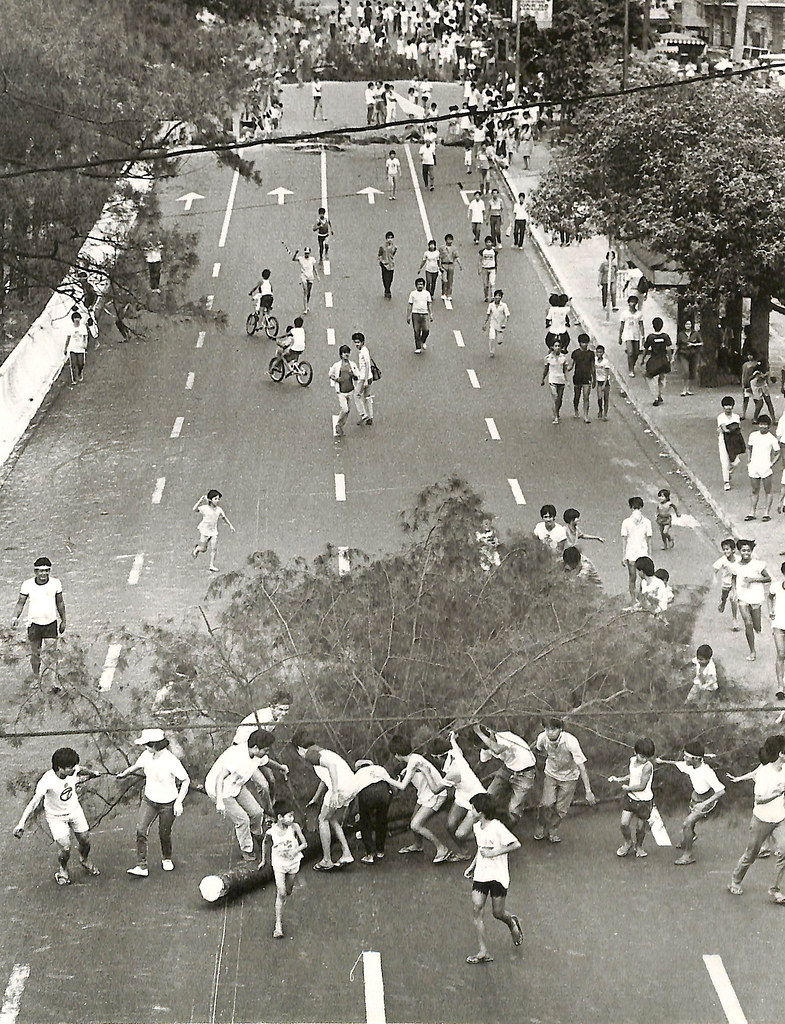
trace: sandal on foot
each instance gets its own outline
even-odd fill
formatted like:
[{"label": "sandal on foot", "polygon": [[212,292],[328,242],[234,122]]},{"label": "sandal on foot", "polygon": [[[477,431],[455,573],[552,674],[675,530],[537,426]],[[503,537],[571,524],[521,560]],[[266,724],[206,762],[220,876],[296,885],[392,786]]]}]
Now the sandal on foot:
[{"label": "sandal on foot", "polygon": [[515,946],[519,946],[522,944],[523,936],[522,927],[519,919],[517,915],[511,915],[511,918],[517,930],[517,936],[513,932],[513,942]]},{"label": "sandal on foot", "polygon": [[488,954],[477,954],[466,957],[466,963],[474,965],[482,963],[489,963],[493,962],[493,958]]},{"label": "sandal on foot", "polygon": [[325,864],[322,860],[313,865],[313,870],[318,871],[323,871],[325,872],[335,870],[336,866],[335,864]]},{"label": "sandal on foot", "polygon": [[756,517],[755,515],[749,514],[744,517],[744,521],[747,522],[753,521],[757,518]]},{"label": "sandal on foot", "polygon": [[404,855],[418,853],[423,853],[423,848],[419,846],[413,844],[400,849],[397,853]]},{"label": "sandal on foot", "polygon": [[55,880],[57,884],[63,886],[71,884],[71,879],[69,875],[66,871],[57,871],[54,876]]},{"label": "sandal on foot", "polygon": [[767,522],[771,521],[771,516],[769,515],[765,515],[763,516],[762,517],[762,522]]}]

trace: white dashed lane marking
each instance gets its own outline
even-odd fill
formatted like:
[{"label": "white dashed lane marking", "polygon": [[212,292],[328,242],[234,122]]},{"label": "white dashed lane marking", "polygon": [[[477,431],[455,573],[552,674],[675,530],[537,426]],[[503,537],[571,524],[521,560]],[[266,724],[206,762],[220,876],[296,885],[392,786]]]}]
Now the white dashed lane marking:
[{"label": "white dashed lane marking", "polygon": [[179,438],[181,433],[182,428],[184,424],[184,417],[180,416],[175,419],[170,435],[170,439]]},{"label": "white dashed lane marking", "polygon": [[185,388],[187,390],[192,390],[195,378],[194,372],[189,372],[186,379]]},{"label": "white dashed lane marking", "polygon": [[166,481],[165,477],[157,478],[155,487],[151,497],[151,504],[160,504],[162,499]]},{"label": "white dashed lane marking", "polygon": [[338,547],[338,569],[340,577],[350,574],[350,568],[349,551],[348,547]]},{"label": "white dashed lane marking", "polygon": [[461,348],[465,348],[464,340],[462,334],[462,332],[458,330],[453,331],[457,346]]},{"label": "white dashed lane marking", "polygon": [[218,278],[220,271],[221,265],[220,261],[213,264],[212,275],[213,278]]},{"label": "white dashed lane marking", "polygon": [[333,308],[333,297],[331,291],[327,291],[324,293],[325,307],[328,308]]},{"label": "white dashed lane marking", "polygon": [[5,991],[0,1009],[0,1024],[15,1024],[19,1013],[26,980],[30,973],[30,966],[26,964],[15,964],[13,968]]},{"label": "white dashed lane marking", "polygon": [[453,308],[452,299],[448,297],[442,296],[442,299],[447,310],[452,310]]},{"label": "white dashed lane marking", "polygon": [[522,490],[517,478],[508,478],[508,483],[511,489],[516,504],[521,505],[526,505],[526,501]]},{"label": "white dashed lane marking", "polygon": [[366,1018],[367,1024],[386,1024],[386,1016],[381,958],[380,952],[372,951],[362,952],[363,966]]},{"label": "white dashed lane marking", "polygon": [[133,564],[128,577],[128,585],[137,585],[139,581],[142,568],[144,564],[144,553],[140,553],[135,556]]},{"label": "white dashed lane marking", "polygon": [[331,267],[329,259],[325,258],[322,263],[323,272],[325,276],[331,276]]},{"label": "white dashed lane marking", "polygon": [[199,331],[196,344],[196,348],[203,348],[206,333],[205,331]]},{"label": "white dashed lane marking", "polygon": [[475,370],[471,368],[467,368],[467,374],[469,378],[471,385],[474,389],[480,389],[480,384],[476,374]]},{"label": "white dashed lane marking", "polygon": [[214,294],[209,294],[206,299],[206,309],[209,311],[213,309],[214,299],[215,298]]},{"label": "white dashed lane marking", "polygon": [[335,473],[335,499],[339,502],[345,502],[346,498],[346,486],[344,473]]},{"label": "white dashed lane marking", "polygon": [[112,685],[114,676],[122,649],[122,643],[114,643],[109,646],[98,685],[99,690],[104,692],[110,690]]},{"label": "white dashed lane marking", "polygon": [[327,338],[327,342],[328,346],[335,346],[336,342],[335,331],[333,328],[326,328]]},{"label": "white dashed lane marking", "polygon": [[500,440],[500,435],[496,426],[494,419],[490,417],[486,417],[485,420],[486,426],[490,435],[491,439],[496,440]]},{"label": "white dashed lane marking", "polygon": [[667,831],[664,823],[659,811],[655,806],[652,810],[649,820],[650,831],[657,845],[661,847],[671,847],[672,843]]}]

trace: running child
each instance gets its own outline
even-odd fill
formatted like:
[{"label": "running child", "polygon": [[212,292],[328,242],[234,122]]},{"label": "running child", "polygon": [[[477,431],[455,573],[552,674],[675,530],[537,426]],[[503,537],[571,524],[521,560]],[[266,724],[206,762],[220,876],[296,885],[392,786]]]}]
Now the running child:
[{"label": "running child", "polygon": [[652,760],[655,753],[655,746],[651,738],[646,737],[636,740],[634,746],[634,756],[630,759],[628,774],[622,777],[610,776],[608,781],[621,784],[624,797],[620,826],[624,842],[616,851],[617,857],[625,857],[634,850],[636,858],[644,858],[648,855],[643,846],[647,825],[653,809],[653,796],[652,785],[654,770]]},{"label": "running child", "polygon": [[664,551],[674,548],[674,541],[671,532],[673,517],[679,515],[677,507],[671,498],[671,491],[666,488],[662,488],[657,492],[658,502],[656,509],[656,521],[659,528]]},{"label": "running child", "polygon": [[491,358],[495,357],[495,348],[502,345],[503,335],[510,318],[509,308],[503,300],[504,292],[500,289],[496,289],[493,294],[493,300],[489,303],[483,327],[484,330],[488,330],[488,338],[489,354]]},{"label": "running child", "polygon": [[721,591],[718,609],[720,613],[724,612],[727,602],[730,601],[733,631],[737,631],[739,627],[737,623],[738,606],[736,597],[735,580],[733,573],[733,565],[737,562],[736,543],[734,539],[728,538],[721,542],[722,556],[713,563],[714,574],[719,576]]},{"label": "running child", "polygon": [[520,848],[520,842],[499,819],[493,800],[487,793],[479,793],[472,798],[471,803],[476,820],[472,828],[478,848],[474,858],[464,873],[465,878],[472,880],[472,895],[473,919],[478,939],[478,953],[466,957],[467,964],[491,963],[494,959],[488,954],[484,919],[483,915],[488,896],[491,896],[493,917],[504,923],[509,929],[514,945],[520,946],[523,938],[522,928],[518,916],[507,911],[506,902],[510,882],[508,854]]},{"label": "running child", "polygon": [[585,534],[579,527],[581,514],[579,510],[573,508],[569,508],[564,511],[563,518],[567,537],[566,542],[566,546],[576,546],[580,540],[593,540],[604,544],[604,538],[598,536]]},{"label": "running child", "polygon": [[218,520],[223,520],[232,532],[237,532],[218,503],[222,497],[222,493],[216,489],[212,489],[199,498],[193,507],[192,512],[198,512],[203,516],[198,528],[200,537],[192,552],[192,556],[195,560],[200,553],[204,553],[209,545],[210,551],[209,570],[213,572],[219,571],[215,563],[218,540]]},{"label": "running child", "polygon": [[693,700],[703,694],[712,694],[718,691],[717,669],[713,657],[713,648],[707,644],[701,644],[697,649],[695,658],[691,659],[695,669],[695,674],[693,684],[686,699]]},{"label": "running child", "polygon": [[598,344],[595,349],[595,376],[597,384],[598,419],[607,421],[608,415],[610,388],[610,382],[612,370],[611,364],[606,355],[605,349],[603,345]]},{"label": "running child", "polygon": [[744,627],[749,650],[747,661],[756,661],[755,635],[761,633],[761,609],[766,599],[766,588],[772,583],[764,561],[752,557],[757,542],[742,538],[737,541],[738,562],[732,564],[731,571],[735,579],[736,593],[739,611]]},{"label": "running child", "polygon": [[334,234],[331,222],[325,208],[320,206],[317,213],[317,218],[312,230],[317,233],[317,239],[319,250],[319,261],[323,263],[325,258],[329,256],[329,236]]},{"label": "running child", "polygon": [[682,759],[678,761],[661,758],[657,758],[655,763],[671,765],[690,779],[692,786],[688,814],[682,824],[682,838],[676,849],[682,850],[681,856],[674,862],[676,866],[692,865],[697,861],[692,852],[695,839],[695,825],[711,812],[725,792],[725,787],[719,780],[714,770],[705,761],[705,750],[702,742],[694,741],[685,745]]},{"label": "running child", "polygon": [[292,893],[296,876],[299,871],[303,853],[308,846],[300,825],[296,822],[293,808],[284,801],[276,801],[273,810],[275,819],[262,839],[260,869],[265,866],[267,846],[270,846],[270,862],[276,886],[274,938],[283,938],[282,914],[287,899]]},{"label": "running child", "polygon": [[68,870],[71,848],[71,831],[76,839],[79,850],[80,861],[86,873],[91,876],[98,876],[101,872],[90,860],[91,838],[87,821],[78,798],[77,787],[81,781],[96,777],[97,773],[80,765],[78,753],[69,747],[56,749],[52,756],[52,768],[42,776],[13,833],[16,838],[22,838],[28,820],[43,802],[44,815],[53,838],[58,848],[57,854],[59,867],[54,876],[58,885],[69,885],[72,880]]},{"label": "running child", "polygon": [[413,751],[410,743],[403,735],[397,734],[390,739],[389,750],[394,759],[403,763],[405,767],[400,779],[402,789],[411,783],[418,795],[414,813],[409,824],[409,829],[416,837],[414,842],[400,849],[398,853],[406,855],[423,852],[423,838],[436,848],[433,864],[452,863],[468,858],[451,851],[425,824],[440,811],[447,798],[447,787],[441,774],[431,762],[421,754]]}]

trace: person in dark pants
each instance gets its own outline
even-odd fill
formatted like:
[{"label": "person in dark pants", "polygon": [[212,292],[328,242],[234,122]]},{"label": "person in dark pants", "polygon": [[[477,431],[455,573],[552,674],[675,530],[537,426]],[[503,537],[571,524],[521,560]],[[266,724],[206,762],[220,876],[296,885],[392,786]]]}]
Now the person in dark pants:
[{"label": "person in dark pants", "polygon": [[385,848],[389,807],[392,797],[392,788],[401,790],[405,787],[398,781],[392,778],[384,768],[367,759],[361,759],[355,763],[355,776],[357,807],[360,831],[366,854],[360,859],[363,864],[372,864],[385,857]]},{"label": "person in dark pants", "polygon": [[407,313],[407,323],[412,324],[414,333],[415,353],[420,354],[425,348],[430,329],[430,324],[433,320],[432,309],[432,297],[425,287],[425,279],[419,276],[415,281],[415,289],[410,292]]},{"label": "person in dark pants", "polygon": [[35,575],[23,582],[11,622],[11,627],[15,628],[26,605],[28,620],[28,641],[30,653],[30,662],[33,675],[38,679],[41,669],[41,654],[42,642],[45,638],[57,641],[58,636],[64,634],[66,627],[66,612],[61,581],[51,575],[52,563],[48,557],[43,556],[36,559],[33,565]]},{"label": "person in dark pants", "polygon": [[397,247],[394,242],[395,237],[393,231],[388,231],[385,235],[385,240],[383,245],[379,247],[378,254],[378,260],[380,266],[385,298],[391,298],[391,288],[394,276],[395,262],[395,255],[397,252]]}]

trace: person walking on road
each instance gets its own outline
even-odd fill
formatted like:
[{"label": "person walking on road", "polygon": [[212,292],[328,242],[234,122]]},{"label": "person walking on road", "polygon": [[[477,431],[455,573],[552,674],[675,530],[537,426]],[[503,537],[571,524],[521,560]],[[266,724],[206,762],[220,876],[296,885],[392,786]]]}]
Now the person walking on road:
[{"label": "person walking on road", "polygon": [[687,815],[682,824],[681,838],[677,846],[682,852],[675,862],[675,866],[687,866],[697,862],[692,850],[696,839],[695,828],[697,823],[704,820],[715,807],[725,792],[725,787],[719,780],[713,768],[705,762],[705,750],[701,741],[693,741],[685,745],[682,759],[678,761],[661,758],[656,758],[656,765],[670,765],[689,778],[692,788]]},{"label": "person walking on road", "polygon": [[550,843],[560,843],[559,828],[571,805],[579,779],[583,781],[586,803],[593,807],[597,802],[593,793],[586,768],[586,758],[576,737],[565,731],[562,718],[552,717],[545,722],[545,727],[536,740],[534,747],[535,753],[545,754],[544,782],[541,803],[538,813],[538,823],[533,836],[538,841],[547,837]]},{"label": "person walking on road", "polygon": [[372,359],[366,343],[365,336],[362,332],[355,332],[351,337],[356,347],[358,358],[357,364],[358,368],[358,377],[355,387],[355,403],[359,419],[356,425],[364,425],[369,426],[373,424],[373,398],[370,393],[374,378],[372,372]]},{"label": "person walking on road", "polygon": [[206,552],[209,545],[210,551],[209,571],[214,572],[219,571],[216,565],[216,559],[218,540],[218,522],[222,519],[233,533],[237,532],[218,503],[223,495],[216,489],[211,489],[197,500],[191,511],[201,513],[202,519],[198,527],[200,538],[192,550],[192,558],[197,559],[200,553]]},{"label": "person walking on road", "polygon": [[16,627],[23,611],[27,605],[27,633],[31,668],[33,676],[38,679],[41,673],[41,654],[43,641],[47,639],[54,640],[56,648],[58,636],[64,634],[66,627],[66,611],[61,581],[51,574],[52,562],[47,556],[41,556],[33,562],[34,576],[23,582],[11,621],[12,629]]},{"label": "person walking on road", "polygon": [[477,848],[476,854],[463,876],[472,881],[472,893],[473,919],[478,939],[478,953],[466,957],[467,964],[475,965],[494,961],[487,948],[485,925],[483,915],[488,896],[491,896],[493,916],[507,926],[515,946],[521,946],[523,935],[519,916],[506,910],[506,901],[510,882],[508,855],[521,847],[520,841],[500,820],[492,797],[485,793],[479,793],[471,799],[472,807],[477,817],[473,830]]},{"label": "person walking on road", "polygon": [[318,76],[314,76],[311,89],[313,102],[313,110],[312,119],[317,119],[317,113],[322,121],[328,120],[324,114],[322,90],[322,84]]},{"label": "person walking on road", "polygon": [[488,333],[489,356],[494,359],[496,347],[502,345],[504,332],[509,321],[510,313],[508,306],[503,300],[503,293],[502,289],[495,289],[493,296],[493,300],[489,303],[483,327]]},{"label": "person walking on road", "polygon": [[319,207],[316,221],[313,227],[313,231],[316,232],[319,251],[319,262],[323,263],[325,258],[329,256],[329,237],[335,233],[325,207]]},{"label": "person walking on road", "polygon": [[388,191],[388,198],[395,201],[397,197],[397,182],[401,173],[401,164],[395,149],[391,149],[385,163],[385,167]]},{"label": "person walking on road", "polygon": [[433,192],[435,185],[435,175],[436,153],[435,143],[432,141],[426,141],[419,147],[419,154],[421,162],[421,168],[424,187]]},{"label": "person walking on road", "polygon": [[627,301],[628,307],[622,314],[619,325],[619,346],[624,345],[627,356],[628,372],[631,377],[635,377],[635,367],[639,356],[645,333],[642,313],[638,310],[639,302],[637,295],[630,295]]},{"label": "person walking on road", "polygon": [[763,561],[752,557],[756,541],[742,538],[737,541],[738,562],[731,563],[730,568],[736,584],[736,594],[739,612],[743,622],[749,650],[747,660],[752,662],[756,661],[756,652],[755,635],[761,633],[761,611],[766,598],[765,588],[771,584],[771,578]]},{"label": "person walking on road", "polygon": [[765,492],[766,509],[761,521],[766,522],[770,521],[773,498],[772,484],[774,467],[781,458],[781,449],[776,436],[770,433],[771,421],[768,415],[762,413],[758,418],[758,430],[751,433],[748,439],[748,475],[750,480],[752,499],[751,512],[745,516],[745,521],[755,521],[762,483]]},{"label": "person walking on road", "polygon": [[740,776],[727,776],[732,783],[754,779],[754,802],[747,845],[732,874],[728,889],[731,894],[738,896],[743,894],[741,883],[749,869],[758,857],[765,842],[769,839],[774,840],[777,871],[774,881],[767,892],[776,904],[785,904],[785,895],[780,888],[785,868],[785,737],[778,735],[767,737],[759,752],[760,764],[753,771]]},{"label": "person walking on road", "polygon": [[486,206],[480,191],[475,191],[472,199],[468,205],[467,213],[472,229],[474,244],[479,244],[481,229],[484,222],[486,210]]},{"label": "person walking on road", "polygon": [[320,278],[316,268],[317,260],[312,256],[310,247],[305,247],[301,256],[298,250],[293,251],[285,246],[293,261],[298,263],[300,270],[300,283],[303,295],[303,316],[309,313],[309,303],[314,282]]},{"label": "person walking on road", "polygon": [[638,558],[645,557],[651,558],[652,526],[651,521],[643,515],[644,502],[640,496],[634,496],[628,499],[630,514],[622,523],[620,532],[622,544],[622,566],[626,567],[628,574],[628,585],[631,602],[635,603],[637,595],[637,572],[635,564]]},{"label": "person walking on road", "polygon": [[615,251],[611,250],[607,252],[599,267],[598,274],[598,285],[601,291],[602,305],[606,309],[609,298],[613,310],[617,310],[617,297],[618,263]]},{"label": "person walking on road", "polygon": [[584,423],[590,423],[589,412],[589,403],[591,390],[596,386],[595,369],[595,354],[589,347],[589,335],[581,332],[578,336],[579,347],[571,353],[571,357],[573,365],[573,405],[575,418],[579,417],[579,404],[582,399]]},{"label": "person walking on road", "polygon": [[149,285],[152,293],[160,293],[160,281],[162,265],[162,246],[152,233],[150,233],[145,249],[145,260],[147,265],[149,278]]},{"label": "person walking on road", "polygon": [[97,328],[92,316],[88,315],[86,323],[83,322],[81,314],[76,311],[71,314],[71,326],[65,342],[64,354],[68,356],[71,381],[72,387],[83,382],[86,353],[90,336],[97,337]]},{"label": "person walking on road", "polygon": [[502,249],[502,244],[501,238],[502,232],[502,222],[505,210],[505,205],[498,188],[494,187],[491,191],[490,197],[488,202],[489,226],[492,242],[496,249]]},{"label": "person walking on road", "polygon": [[119,780],[140,771],[144,773],[145,783],[136,831],[137,864],[126,872],[137,877],[149,876],[148,861],[148,835],[150,827],[157,817],[163,870],[170,873],[175,867],[172,857],[172,830],[174,819],[183,814],[183,803],[190,785],[189,775],[178,758],[169,749],[169,741],[162,730],[154,728],[143,730],[140,737],[133,742],[145,748],[134,763],[116,776]]},{"label": "person walking on road", "polygon": [[682,364],[684,375],[684,385],[680,396],[690,396],[694,394],[693,388],[697,386],[697,378],[703,346],[702,335],[694,327],[693,320],[687,319],[684,323],[682,330],[677,333],[677,356]]},{"label": "person walking on road", "polygon": [[454,236],[449,232],[444,238],[444,245],[439,248],[440,253],[442,298],[452,300],[455,268],[463,269],[457,250],[454,245]]},{"label": "person walking on road", "polygon": [[520,250],[524,245],[528,215],[525,192],[521,192],[513,206],[512,213],[512,223],[513,245]]},{"label": "person walking on road", "polygon": [[557,426],[560,422],[560,413],[563,401],[564,391],[567,381],[567,373],[571,371],[573,366],[567,355],[562,352],[561,341],[557,338],[553,343],[552,348],[545,358],[541,383],[543,387],[547,379],[552,399],[553,415],[553,423]]},{"label": "person walking on road", "polygon": [[435,301],[436,295],[436,287],[442,271],[441,256],[435,240],[431,239],[428,243],[428,247],[423,256],[418,272],[425,270],[426,289]]},{"label": "person walking on road", "polygon": [[732,396],[725,396],[721,403],[722,411],[717,417],[718,449],[724,488],[728,492],[731,488],[731,476],[747,446],[744,440],[741,428],[740,417],[734,410],[735,400]]},{"label": "person walking on road", "polygon": [[485,302],[491,302],[492,294],[496,281],[496,273],[498,264],[497,251],[489,234],[486,238],[483,246],[478,252],[478,274],[481,278]]},{"label": "person walking on road", "polygon": [[395,267],[395,256],[398,250],[395,244],[395,237],[393,231],[388,231],[385,235],[384,244],[379,247],[378,254],[378,260],[380,267],[382,280],[384,291],[384,298],[390,299]]},{"label": "person walking on road", "polygon": [[420,277],[415,280],[415,289],[411,291],[408,299],[407,322],[412,325],[414,334],[415,354],[419,354],[426,349],[426,344],[430,329],[429,325],[433,322],[432,307],[432,297],[425,287],[425,279]]},{"label": "person walking on road", "polygon": [[344,436],[344,428],[350,412],[350,402],[360,375],[359,367],[350,359],[351,349],[348,345],[342,345],[339,349],[340,360],[330,366],[329,375],[331,385],[335,390],[338,398],[340,413],[334,429],[334,436],[339,437]]},{"label": "person walking on road", "polygon": [[648,380],[656,391],[655,399],[651,404],[656,407],[663,404],[663,390],[665,379],[671,368],[672,342],[669,334],[663,331],[663,320],[659,317],[654,317],[652,321],[652,332],[647,335],[643,347],[646,354],[645,375]]},{"label": "person walking on road", "polygon": [[598,344],[595,349],[595,376],[597,388],[598,416],[599,420],[607,421],[608,417],[610,386],[612,368],[603,345]]}]

